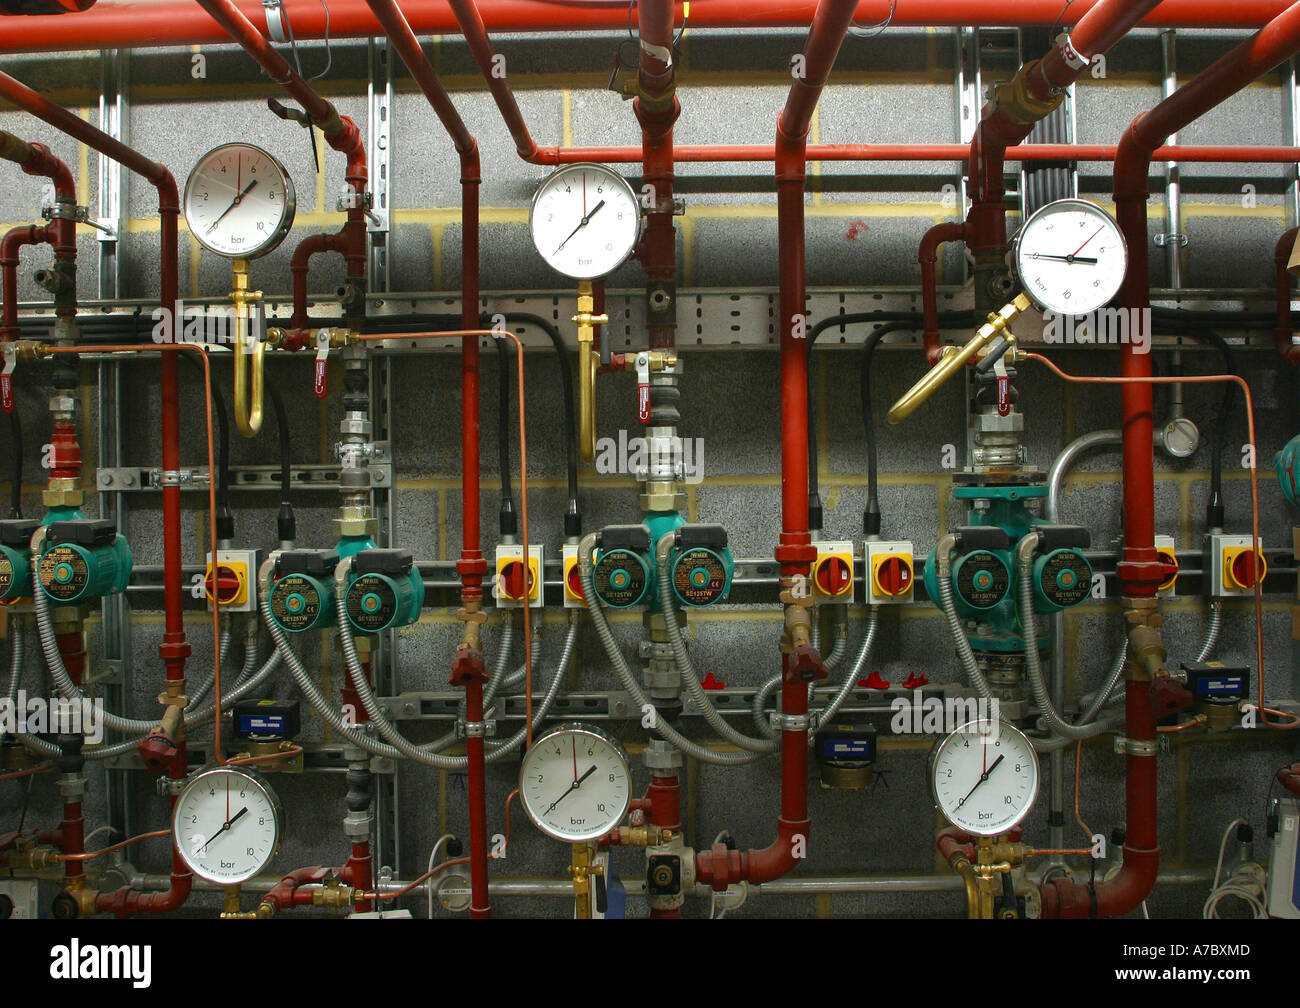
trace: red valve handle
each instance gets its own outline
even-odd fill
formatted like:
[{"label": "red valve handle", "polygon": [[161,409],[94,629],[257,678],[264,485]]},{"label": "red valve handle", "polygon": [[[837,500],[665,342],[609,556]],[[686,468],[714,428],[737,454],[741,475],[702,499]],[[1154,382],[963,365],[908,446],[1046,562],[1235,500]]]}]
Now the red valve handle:
[{"label": "red valve handle", "polygon": [[1009,415],[1011,410],[1010,393],[1010,380],[1008,376],[1004,375],[998,375],[996,380],[997,398],[997,412],[1000,417],[1005,417]]},{"label": "red valve handle", "polygon": [[5,413],[12,413],[14,408],[12,388],[12,375],[8,374],[0,374],[0,405]]},{"label": "red valve handle", "polygon": [[648,425],[651,417],[650,402],[650,387],[649,383],[639,383],[637,387],[638,399],[638,418],[641,423]]},{"label": "red valve handle", "polygon": [[327,360],[317,358],[315,362],[314,377],[314,389],[316,398],[323,399],[327,397]]}]

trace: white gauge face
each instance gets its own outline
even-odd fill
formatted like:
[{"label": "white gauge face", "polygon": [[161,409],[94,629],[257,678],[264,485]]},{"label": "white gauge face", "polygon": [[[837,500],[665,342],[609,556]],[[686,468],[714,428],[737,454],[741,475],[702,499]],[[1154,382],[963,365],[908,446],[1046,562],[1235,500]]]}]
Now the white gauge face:
[{"label": "white gauge face", "polygon": [[520,775],[520,792],[525,811],[541,831],[558,840],[575,843],[600,839],[621,822],[630,807],[631,785],[628,759],[621,746],[599,729],[584,725],[564,725],[540,737],[524,757]]},{"label": "white gauge face", "polygon": [[1001,721],[982,719],[963,725],[939,743],[931,757],[931,781],[933,794],[941,812],[952,825],[974,835],[992,836],[1011,830],[1027,815],[1036,800],[1039,784],[1039,763],[1029,739],[1015,727]]},{"label": "white gauge face", "polygon": [[260,777],[245,770],[231,767],[219,767],[203,772],[189,782],[179,797],[173,812],[173,834],[176,846],[186,864],[195,875],[210,882],[233,885],[246,881],[263,871],[278,850],[281,834],[281,809],[278,799]]},{"label": "white gauge face", "polygon": [[623,263],[632,252],[640,233],[640,209],[635,193],[623,177],[602,165],[577,164],[560,169],[544,181],[534,197],[530,215],[531,234],[538,251],[549,265],[566,276],[577,279],[593,279],[606,276]]},{"label": "white gauge face", "polygon": [[1101,208],[1085,200],[1063,198],[1036,211],[1023,226],[1014,243],[1014,266],[1025,291],[1041,307],[1058,315],[1080,316],[1093,312],[1105,305],[1117,294],[1124,278],[1128,260],[1126,244],[1116,221]]},{"label": "white gauge face", "polygon": [[192,234],[205,248],[224,256],[235,258],[253,258],[271,251],[280,244],[293,223],[296,201],[292,180],[276,159],[260,148],[245,143],[233,143],[217,147],[202,157],[187,180],[184,201],[185,218]]}]

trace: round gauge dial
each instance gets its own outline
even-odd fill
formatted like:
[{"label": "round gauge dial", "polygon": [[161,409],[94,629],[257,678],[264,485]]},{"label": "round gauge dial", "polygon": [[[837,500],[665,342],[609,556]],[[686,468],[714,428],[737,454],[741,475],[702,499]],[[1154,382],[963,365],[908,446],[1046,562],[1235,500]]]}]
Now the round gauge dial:
[{"label": "round gauge dial", "polygon": [[281,840],[282,812],[279,800],[261,777],[250,771],[234,767],[218,767],[202,771],[187,784],[177,800],[173,813],[173,836],[177,850],[192,873],[209,882],[228,885],[239,884],[261,873],[277,852]]},{"label": "round gauge dial", "polygon": [[636,194],[625,178],[602,165],[576,164],[562,168],[544,181],[534,197],[530,213],[530,228],[536,248],[547,263],[562,274],[575,279],[593,279],[606,276],[623,263],[632,252],[640,233],[640,209]]},{"label": "round gauge dial", "polygon": [[296,198],[291,178],[281,164],[266,151],[247,143],[231,143],[214,148],[201,158],[190,175],[185,188],[184,209],[187,224],[195,239],[212,252],[231,258],[252,258],[266,254],[278,246],[292,226],[296,207]]},{"label": "round gauge dial", "polygon": [[942,814],[953,826],[975,835],[992,836],[1006,832],[1021,822],[1033,806],[1039,788],[1039,764],[1031,742],[1018,728],[996,719],[979,719],[961,726],[937,744],[930,760],[932,793]]},{"label": "round gauge dial", "polygon": [[1014,241],[1013,252],[1014,267],[1026,293],[1041,307],[1058,315],[1078,316],[1093,312],[1105,305],[1117,294],[1125,274],[1128,258],[1126,243],[1117,223],[1106,211],[1089,201],[1078,199],[1063,199],[1040,208],[1025,223]]},{"label": "round gauge dial", "polygon": [[615,740],[598,728],[581,724],[565,724],[542,735],[524,757],[520,773],[520,794],[526,814],[542,832],[561,841],[579,843],[598,839],[617,826],[628,812],[631,799],[631,776],[627,754]]}]

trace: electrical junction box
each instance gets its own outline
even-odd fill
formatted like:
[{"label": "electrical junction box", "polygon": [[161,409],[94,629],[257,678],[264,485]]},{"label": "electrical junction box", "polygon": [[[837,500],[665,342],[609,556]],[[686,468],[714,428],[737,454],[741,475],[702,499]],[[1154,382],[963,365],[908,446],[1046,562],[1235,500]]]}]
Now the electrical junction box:
[{"label": "electrical junction box", "polygon": [[1217,533],[1206,536],[1206,552],[1207,594],[1212,597],[1233,597],[1253,594],[1256,579],[1266,577],[1267,565],[1263,555],[1263,543],[1261,539],[1259,555],[1254,554],[1252,536],[1232,535]]},{"label": "electrical junction box", "polygon": [[39,918],[39,892],[37,879],[2,879],[0,883],[0,919],[34,920]]},{"label": "electrical junction box", "polygon": [[814,598],[847,603],[852,602],[854,594],[854,558],[853,543],[846,541],[818,541],[813,543],[817,553],[812,569],[812,594]]},{"label": "electrical junction box", "polygon": [[211,553],[207,553],[204,589],[210,610],[215,596],[223,611],[244,613],[257,611],[256,577],[261,563],[260,550],[218,550],[215,570]]},{"label": "electrical junction box", "polygon": [[564,544],[563,549],[563,602],[564,608],[586,608],[586,602],[578,562],[578,546],[574,544]]},{"label": "electrical junction box", "polygon": [[[1176,545],[1173,536],[1158,534],[1154,536],[1154,545],[1159,558],[1163,562],[1176,568],[1179,566],[1176,554]],[[1159,586],[1158,595],[1162,598],[1172,598],[1177,596],[1176,586],[1178,573],[1176,570],[1164,583]]]},{"label": "electrical junction box", "polygon": [[912,601],[915,576],[913,546],[911,541],[899,541],[889,542],[868,540],[865,544],[866,603],[870,605],[903,603]]},{"label": "electrical junction box", "polygon": [[1267,910],[1271,918],[1300,919],[1300,842],[1300,801],[1288,794],[1279,800],[1275,810],[1276,826],[1272,836],[1268,872]]},{"label": "electrical junction box", "polygon": [[528,562],[525,568],[523,545],[499,545],[496,554],[496,574],[493,595],[498,606],[504,608],[521,608],[537,604],[540,600],[543,564],[543,547],[530,545]]}]

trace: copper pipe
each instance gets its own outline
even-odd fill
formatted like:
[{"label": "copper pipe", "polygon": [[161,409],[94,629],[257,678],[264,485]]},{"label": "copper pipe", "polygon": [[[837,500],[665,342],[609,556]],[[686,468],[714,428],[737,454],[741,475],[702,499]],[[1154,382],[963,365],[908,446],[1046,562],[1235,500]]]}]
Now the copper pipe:
[{"label": "copper pipe", "polygon": [[172,836],[172,832],[169,828],[145,833],[132,837],[119,843],[90,853],[62,854],[55,859],[61,862],[83,862],[94,860],[107,854],[112,853],[147,839]]}]

